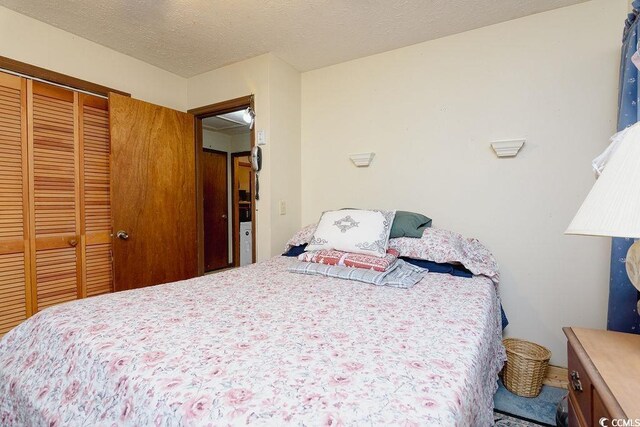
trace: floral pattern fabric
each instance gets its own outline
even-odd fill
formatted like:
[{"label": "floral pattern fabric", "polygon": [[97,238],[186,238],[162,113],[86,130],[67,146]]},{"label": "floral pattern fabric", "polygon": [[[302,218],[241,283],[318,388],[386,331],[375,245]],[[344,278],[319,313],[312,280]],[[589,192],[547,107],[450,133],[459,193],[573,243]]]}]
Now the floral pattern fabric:
[{"label": "floral pattern fabric", "polygon": [[317,223],[313,223],[306,226],[301,229],[293,235],[291,239],[286,244],[284,252],[288,252],[293,247],[307,244],[310,242],[317,227]]},{"label": "floral pattern fabric", "polygon": [[278,257],[263,263],[185,281],[80,300],[45,309],[7,334],[0,343],[0,426],[171,426],[260,425],[333,426],[343,425],[484,426],[493,425],[492,404],[498,372],[504,361],[497,294],[490,281],[484,277],[462,278],[429,273],[412,289],[383,288],[352,281],[294,274],[285,271],[296,259]]},{"label": "floral pattern fabric", "polygon": [[308,262],[299,262],[290,267],[288,271],[301,274],[310,274],[342,279],[358,281],[378,286],[385,286],[403,288],[410,288],[420,282],[425,274],[429,270],[416,266],[412,265],[402,260],[397,260],[387,271],[381,272],[370,269],[348,267]]},{"label": "floral pattern fabric", "polygon": [[395,262],[400,254],[395,250],[389,249],[384,257],[380,257],[333,250],[324,250],[305,252],[298,256],[298,261],[324,264],[329,265],[333,265],[374,270],[380,272],[386,272]]},{"label": "floral pattern fabric", "polygon": [[[477,239],[466,238],[459,234],[451,231],[435,228],[426,228],[421,238],[413,238],[405,237],[389,239],[389,248],[398,252],[399,256],[418,259],[422,259],[439,263],[459,263],[476,275],[484,275],[490,278],[498,285],[500,277],[498,265],[492,253]],[[287,243],[285,252],[295,246],[300,246],[309,242],[316,228],[316,224],[310,224],[297,232]]]},{"label": "floral pattern fabric", "polygon": [[398,251],[401,257],[420,259],[441,263],[459,263],[474,274],[489,277],[497,286],[500,277],[497,263],[491,252],[477,239],[466,238],[459,234],[448,230],[433,228],[426,228],[421,239],[403,237],[389,240],[389,248]]}]

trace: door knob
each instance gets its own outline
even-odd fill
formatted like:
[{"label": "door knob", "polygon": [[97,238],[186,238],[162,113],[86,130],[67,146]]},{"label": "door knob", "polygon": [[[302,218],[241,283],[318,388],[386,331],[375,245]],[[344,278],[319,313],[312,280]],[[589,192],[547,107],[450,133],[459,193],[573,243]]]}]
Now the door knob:
[{"label": "door knob", "polygon": [[74,247],[76,247],[78,243],[77,239],[73,238],[68,241],[69,246]]},{"label": "door knob", "polygon": [[227,219],[227,214],[223,214],[222,217],[223,219]]},{"label": "door knob", "polygon": [[127,232],[123,230],[120,230],[116,232],[116,237],[122,240],[126,240],[130,237],[129,236]]}]

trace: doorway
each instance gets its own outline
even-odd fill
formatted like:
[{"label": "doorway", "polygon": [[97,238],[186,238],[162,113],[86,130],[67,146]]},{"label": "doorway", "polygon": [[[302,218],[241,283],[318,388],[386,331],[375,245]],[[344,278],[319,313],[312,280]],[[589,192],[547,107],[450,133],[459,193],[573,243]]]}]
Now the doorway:
[{"label": "doorway", "polygon": [[226,268],[243,266],[255,262],[255,174],[250,163],[250,151],[254,144],[254,128],[245,120],[247,108],[253,109],[253,97],[249,96],[189,111],[196,117],[196,140],[198,195],[198,267],[200,275]]}]

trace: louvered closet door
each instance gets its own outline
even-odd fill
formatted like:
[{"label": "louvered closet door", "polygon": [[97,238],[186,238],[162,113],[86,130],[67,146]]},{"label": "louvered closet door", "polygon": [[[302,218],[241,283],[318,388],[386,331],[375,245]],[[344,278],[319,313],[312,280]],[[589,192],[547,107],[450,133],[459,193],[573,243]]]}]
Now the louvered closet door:
[{"label": "louvered closet door", "polygon": [[29,289],[30,281],[29,275],[30,263],[28,226],[27,226],[29,214],[28,205],[27,144],[26,101],[26,80],[0,72],[0,337],[31,314]]},{"label": "louvered closet door", "polygon": [[93,296],[112,292],[113,275],[112,264],[110,189],[110,146],[108,101],[97,97],[80,94],[80,149],[81,157],[80,161],[81,169],[80,178],[82,194],[82,248],[84,256],[83,261],[84,268],[83,275],[84,281],[83,296]]},{"label": "louvered closet door", "polygon": [[80,205],[78,142],[77,93],[56,87],[29,81],[32,95],[29,99],[29,142],[31,198],[33,207],[31,217],[33,234],[32,239],[32,280],[35,284],[34,304],[38,311],[55,304],[76,299],[81,295],[81,282],[82,272],[80,258]]}]

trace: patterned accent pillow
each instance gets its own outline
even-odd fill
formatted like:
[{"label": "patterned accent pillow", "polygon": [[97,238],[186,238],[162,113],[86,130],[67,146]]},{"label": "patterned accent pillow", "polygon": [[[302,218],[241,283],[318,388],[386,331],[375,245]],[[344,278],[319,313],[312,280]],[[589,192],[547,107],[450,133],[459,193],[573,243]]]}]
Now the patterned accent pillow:
[{"label": "patterned accent pillow", "polygon": [[309,243],[317,226],[317,222],[306,226],[297,232],[287,243],[285,249],[285,253],[289,251],[293,247],[304,245]]},{"label": "patterned accent pillow", "polygon": [[333,249],[348,252],[384,257],[387,251],[390,232],[395,215],[395,211],[366,210],[339,210],[324,212],[310,241],[305,251],[313,251],[325,249]]},{"label": "patterned accent pillow", "polygon": [[322,250],[310,252],[304,252],[298,256],[298,260],[308,262],[357,268],[360,268],[382,272],[387,271],[395,262],[398,256],[398,252],[390,248],[384,257],[380,257],[368,255],[352,253],[334,250]]},{"label": "patterned accent pillow", "polygon": [[466,238],[459,234],[451,231],[435,228],[426,228],[421,239],[405,237],[390,239],[389,248],[397,250],[402,257],[432,261],[438,263],[459,263],[474,274],[479,275],[484,275],[490,278],[497,284],[500,276],[497,263],[491,252],[480,242],[476,239]]}]

